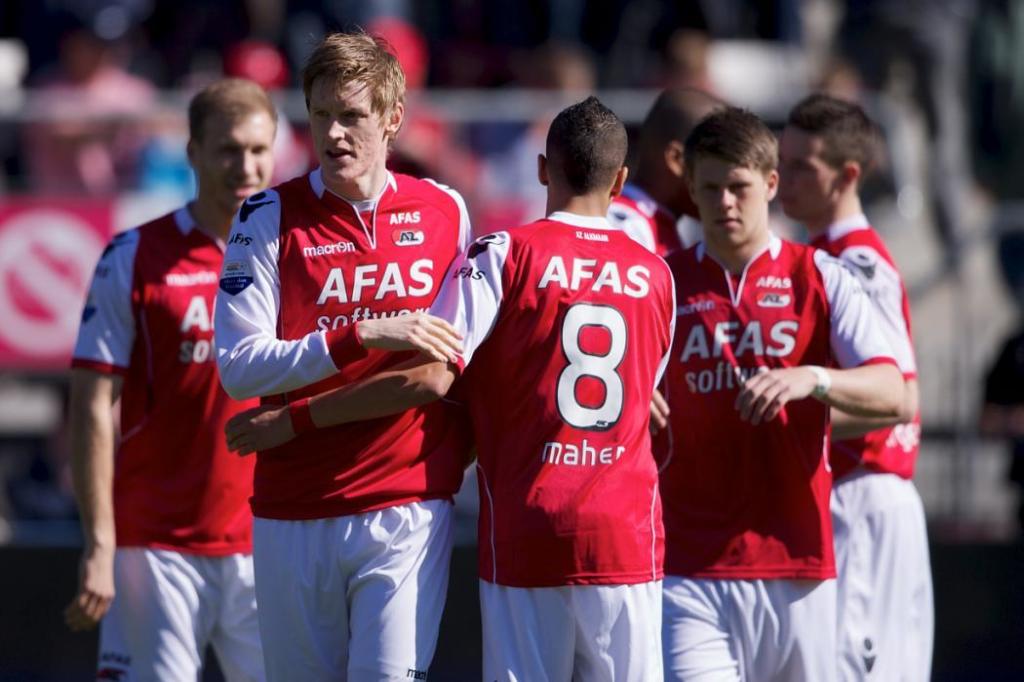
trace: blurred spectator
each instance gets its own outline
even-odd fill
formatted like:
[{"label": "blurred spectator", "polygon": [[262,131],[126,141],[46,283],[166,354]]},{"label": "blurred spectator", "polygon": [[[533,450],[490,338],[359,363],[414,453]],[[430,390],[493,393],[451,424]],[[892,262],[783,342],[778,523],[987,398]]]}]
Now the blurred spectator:
[{"label": "blurred spectator", "polygon": [[[257,83],[272,95],[289,86],[290,76],[287,61],[279,49],[271,43],[254,40],[246,40],[234,45],[227,50],[224,60],[224,76],[247,79]],[[308,136],[297,133],[295,126],[289,122],[282,110],[278,106],[278,122],[273,151],[274,157],[274,173],[270,185],[275,185],[308,172],[313,161]]]},{"label": "blurred spectator", "polygon": [[964,234],[965,207],[968,187],[966,178],[967,156],[965,148],[964,67],[972,4],[969,0],[847,0],[840,34],[844,55],[856,66],[868,88],[880,92],[888,85],[894,64],[901,62],[911,69],[914,98],[924,118],[928,140],[927,179],[934,221],[947,263],[952,266],[957,265]]},{"label": "blurred spectator", "polygon": [[1003,275],[1021,315],[1017,330],[1007,338],[995,362],[988,372],[984,387],[984,401],[980,421],[980,430],[985,434],[1007,439],[1010,447],[1010,464],[1008,477],[1019,489],[1018,521],[1024,531],[1024,232],[1005,233],[1000,240],[999,257]]},{"label": "blurred spectator", "polygon": [[690,88],[713,94],[715,90],[709,71],[709,55],[711,44],[711,38],[706,32],[690,29],[679,29],[672,34],[666,47],[665,72],[665,86],[669,88]]},{"label": "blurred spectator", "polygon": [[551,91],[562,94],[562,98],[550,108],[539,112],[534,121],[527,126],[502,124],[481,126],[479,139],[494,152],[485,159],[481,190],[487,202],[478,219],[477,232],[485,233],[532,220],[544,215],[546,190],[538,181],[537,158],[544,150],[547,129],[558,110],[573,100],[582,100],[596,86],[596,72],[591,55],[583,48],[567,44],[547,44],[533,50],[518,53],[513,65],[518,87]]},{"label": "blurred spectator", "polygon": [[141,125],[130,118],[148,111],[155,101],[156,91],[150,82],[129,73],[123,65],[123,55],[116,40],[109,40],[95,31],[93,26],[80,23],[61,35],[59,64],[51,72],[41,74],[36,85],[48,111],[54,119],[28,125],[24,140],[31,189],[37,192],[82,193],[96,195],[108,194],[132,185],[136,176],[136,162],[144,140]]},{"label": "blurred spectator", "polygon": [[970,139],[975,180],[997,201],[996,214],[997,225],[1005,229],[1024,229],[1024,217],[1010,215],[1013,211],[1012,203],[1024,200],[1024,133],[1021,127],[1024,116],[1024,2],[1017,0],[989,0],[980,7],[971,35],[968,65]]}]

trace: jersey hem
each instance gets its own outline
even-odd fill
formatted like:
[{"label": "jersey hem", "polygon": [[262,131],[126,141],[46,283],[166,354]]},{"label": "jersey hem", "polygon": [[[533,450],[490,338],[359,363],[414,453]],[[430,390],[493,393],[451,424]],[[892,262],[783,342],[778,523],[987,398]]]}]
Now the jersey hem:
[{"label": "jersey hem", "polygon": [[489,583],[506,587],[527,588],[557,587],[577,585],[629,585],[640,584],[658,581],[664,579],[664,572],[659,570],[653,577],[649,570],[642,573],[614,574],[604,574],[596,575],[590,574],[576,575],[568,577],[558,577],[535,579],[492,579],[483,575],[484,571],[479,569],[479,578]]},{"label": "jersey hem", "polygon": [[671,577],[702,579],[740,579],[744,580],[801,579],[822,580],[833,579],[837,576],[834,564],[821,568],[777,568],[773,569],[752,567],[714,570],[707,570],[679,571],[666,569],[665,573]]},{"label": "jersey hem", "polygon": [[172,543],[135,541],[128,540],[117,544],[117,549],[137,548],[172,551],[192,555],[212,557],[228,556],[238,554],[252,555],[252,540],[242,543],[234,543],[223,545],[210,546],[206,545],[192,545]]},{"label": "jersey hem", "polygon": [[88,369],[105,374],[115,374],[121,376],[127,376],[128,372],[128,368],[112,364],[87,359],[73,358],[71,364],[71,369]]},{"label": "jersey hem", "polygon": [[429,494],[416,495],[393,499],[373,504],[339,504],[335,505],[319,504],[300,511],[295,511],[295,505],[263,505],[254,500],[251,504],[254,517],[271,520],[296,521],[316,520],[361,514],[397,506],[418,502],[424,502],[437,499],[442,499],[452,503],[452,493]]}]

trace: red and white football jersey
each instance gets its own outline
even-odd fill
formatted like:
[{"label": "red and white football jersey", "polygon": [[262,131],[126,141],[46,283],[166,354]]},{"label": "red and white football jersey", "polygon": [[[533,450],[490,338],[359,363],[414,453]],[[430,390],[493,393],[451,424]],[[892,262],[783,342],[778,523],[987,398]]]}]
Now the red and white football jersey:
[{"label": "red and white football jersey", "polygon": [[611,223],[650,251],[660,256],[682,249],[683,245],[677,227],[677,219],[670,210],[659,204],[640,188],[632,184],[627,184],[620,195],[614,198],[608,212],[608,218]]},{"label": "red and white football jersey", "polygon": [[[856,276],[874,305],[881,332],[891,347],[898,365],[907,379],[916,377],[917,371],[912,339],[909,301],[901,276],[885,244],[863,215],[857,215],[833,225],[823,234],[812,241],[811,245],[824,250],[845,263]],[[834,478],[838,480],[855,469],[858,465],[872,471],[895,474],[907,479],[912,478],[920,443],[920,412],[912,423],[880,429],[855,439],[833,441],[831,459]]]},{"label": "red and white football jersey", "polygon": [[[378,199],[354,205],[325,189],[319,170],[249,198],[239,211],[227,249],[216,306],[218,362],[224,387],[233,395],[262,396],[267,403],[282,403],[333,389],[398,365],[415,354],[363,349],[353,327],[360,320],[428,310],[452,260],[463,250],[470,233],[466,208],[458,193],[430,181],[390,174]],[[468,430],[448,403],[438,402],[389,417],[310,431],[275,449],[258,453],[252,511],[259,517],[278,519],[328,518],[430,499],[450,497],[460,486],[468,444]]]},{"label": "red and white football jersey", "polygon": [[121,442],[116,455],[113,493],[117,544],[174,550],[203,555],[250,553],[252,517],[247,502],[252,490],[253,463],[227,451],[223,426],[236,413],[256,403],[232,401],[220,386],[214,361],[212,315],[217,282],[223,256],[222,246],[196,227],[187,209],[183,209],[113,237],[96,267],[73,356],[72,366],[124,376],[121,398]]},{"label": "red and white football jersey", "polygon": [[742,381],[756,372],[808,364],[849,368],[870,363],[893,362],[887,345],[879,334],[870,303],[855,278],[839,263],[822,251],[784,241],[773,235],[765,249],[751,260],[737,278],[706,253],[703,243],[666,259],[676,277],[677,329],[666,378],[672,445],[660,477],[666,528],[666,572],[671,575],[705,578],[756,579],[787,578],[823,579],[835,576],[829,501],[832,480],[828,463],[829,406],[812,398],[790,402],[778,419],[755,426],[741,420],[734,404]]},{"label": "red and white football jersey", "polygon": [[651,393],[664,368],[672,338],[674,301],[671,275],[663,260],[642,248],[605,219],[556,212],[547,219],[479,238],[452,268],[432,312],[452,322],[464,335],[463,373],[477,450],[480,494],[479,567],[482,579],[506,586],[535,587],[580,584],[631,584],[661,579],[663,558],[663,531],[655,461],[652,455],[648,428]]}]

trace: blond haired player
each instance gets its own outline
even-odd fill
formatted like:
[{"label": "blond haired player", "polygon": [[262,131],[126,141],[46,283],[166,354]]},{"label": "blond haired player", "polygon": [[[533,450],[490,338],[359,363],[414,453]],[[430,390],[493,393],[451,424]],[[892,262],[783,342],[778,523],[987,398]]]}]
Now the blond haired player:
[{"label": "blond haired player", "polygon": [[423,319],[409,313],[429,308],[448,268],[470,237],[467,211],[459,194],[435,183],[387,171],[388,148],[403,123],[405,82],[399,62],[384,44],[363,33],[328,35],[312,52],[302,76],[319,168],[249,199],[239,211],[225,259],[217,301],[217,360],[224,388],[235,397],[260,396],[265,404],[287,405],[299,436],[283,446],[257,452],[254,489],[254,562],[267,676],[272,680],[423,680],[433,655],[446,592],[452,539],[452,497],[461,483],[467,447],[465,427],[449,404],[413,406],[389,417],[318,430],[312,428],[308,397],[391,368],[411,356],[368,349],[377,320],[392,318],[404,329],[417,330]]},{"label": "blond haired player", "polygon": [[[197,179],[197,199],[173,213],[113,237],[96,267],[74,352],[71,389],[72,472],[85,540],[78,592],[65,612],[66,623],[76,631],[100,625],[99,678],[106,679],[196,680],[207,644],[212,644],[228,680],[263,680],[263,670],[257,623],[251,551],[252,517],[247,503],[252,490],[252,465],[228,453],[220,434],[228,418],[251,404],[232,401],[219,385],[213,356],[213,306],[216,284],[233,215],[246,197],[265,188],[271,176],[276,116],[272,103],[260,86],[242,80],[225,80],[207,87],[190,101],[188,155]],[[110,406],[120,397],[121,432],[116,454]]]}]

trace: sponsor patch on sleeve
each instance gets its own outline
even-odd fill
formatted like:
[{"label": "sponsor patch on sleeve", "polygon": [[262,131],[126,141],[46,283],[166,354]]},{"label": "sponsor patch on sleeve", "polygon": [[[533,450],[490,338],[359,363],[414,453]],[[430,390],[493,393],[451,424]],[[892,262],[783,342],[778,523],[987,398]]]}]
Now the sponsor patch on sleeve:
[{"label": "sponsor patch on sleeve", "polygon": [[225,263],[219,285],[221,290],[231,295],[236,295],[242,291],[253,283],[253,279],[251,266],[246,261],[232,261]]}]

